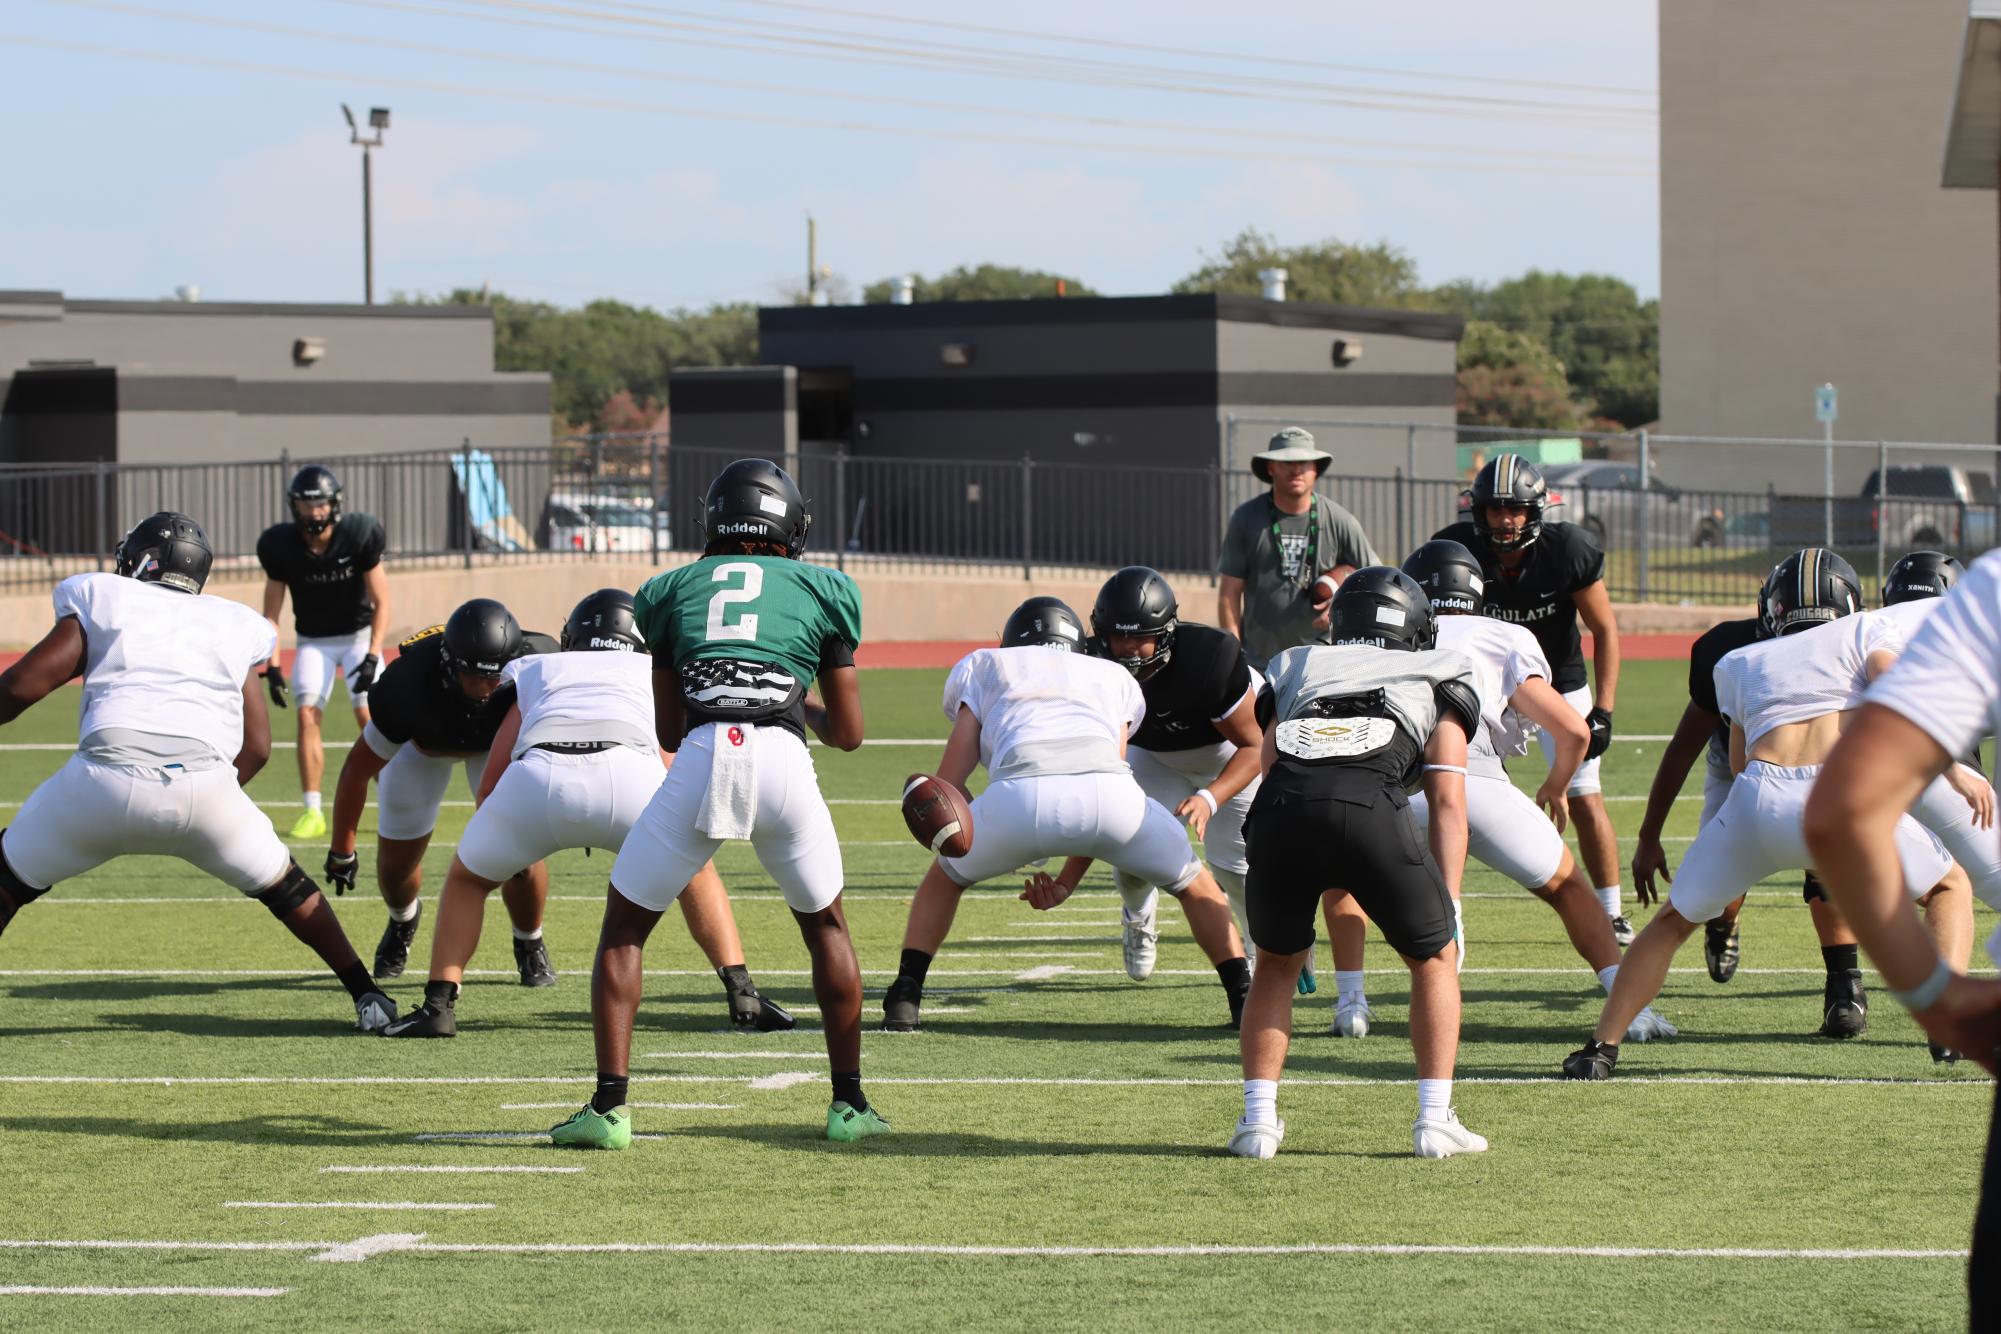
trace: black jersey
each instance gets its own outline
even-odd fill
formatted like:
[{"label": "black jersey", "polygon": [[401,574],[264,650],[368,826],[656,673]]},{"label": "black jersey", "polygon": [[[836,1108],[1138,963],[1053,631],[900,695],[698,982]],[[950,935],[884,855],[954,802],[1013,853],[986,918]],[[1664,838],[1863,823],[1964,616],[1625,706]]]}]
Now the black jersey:
[{"label": "black jersey", "polygon": [[[371,722],[388,741],[413,744],[432,754],[480,754],[490,749],[498,729],[516,698],[513,682],[504,683],[488,700],[476,704],[466,698],[444,666],[442,626],[431,626],[399,644],[399,655],[382,671],[368,697]],[[540,632],[524,632],[521,656],[557,650],[557,641]]]},{"label": "black jersey", "polygon": [[1725,773],[1729,768],[1729,723],[1722,720],[1715,687],[1714,670],[1724,655],[1756,642],[1763,638],[1759,618],[1753,617],[1719,623],[1698,637],[1690,651],[1688,687],[1690,702],[1720,719],[1709,744],[1709,761]]},{"label": "black jersey", "polygon": [[297,635],[310,638],[347,635],[370,626],[376,609],[362,575],[380,564],[386,543],[385,532],[376,517],[361,512],[340,515],[324,553],[312,553],[296,522],[277,523],[262,533],[256,545],[257,558],[268,577],[286,585],[292,596]]},{"label": "black jersey", "polygon": [[1225,739],[1213,723],[1244,699],[1252,679],[1245,651],[1236,637],[1217,628],[1183,623],[1176,630],[1169,662],[1140,684],[1147,709],[1143,720],[1128,744],[1156,752],[1181,751],[1216,745]]},{"label": "black jersey", "polygon": [[1568,523],[1545,523],[1537,540],[1527,548],[1523,562],[1515,571],[1503,571],[1493,550],[1481,539],[1473,523],[1466,520],[1437,531],[1433,538],[1457,541],[1468,548],[1483,565],[1485,616],[1525,625],[1537,638],[1553,671],[1552,687],[1565,694],[1587,684],[1578,617],[1571,594],[1603,579],[1604,554],[1582,529]]}]

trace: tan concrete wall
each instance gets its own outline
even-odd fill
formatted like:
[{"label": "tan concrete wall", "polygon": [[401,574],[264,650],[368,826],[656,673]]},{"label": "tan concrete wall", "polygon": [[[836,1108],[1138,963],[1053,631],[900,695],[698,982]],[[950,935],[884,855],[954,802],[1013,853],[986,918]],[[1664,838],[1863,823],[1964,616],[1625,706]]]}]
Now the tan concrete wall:
[{"label": "tan concrete wall", "polygon": [[[1673,0],[1659,5],[1662,429],[1676,433],[1818,437],[1811,395],[1823,381],[1838,385],[1843,438],[1992,442],[1996,415],[1996,192],[1942,189],[1942,154],[1967,16],[1967,0]],[[1756,451],[1668,447],[1661,452],[1663,475],[1681,484],[1762,490],[1766,481],[1804,470],[1817,488],[1821,460]],[[1837,489],[1852,493],[1875,460],[1859,451],[1837,460]]]}]

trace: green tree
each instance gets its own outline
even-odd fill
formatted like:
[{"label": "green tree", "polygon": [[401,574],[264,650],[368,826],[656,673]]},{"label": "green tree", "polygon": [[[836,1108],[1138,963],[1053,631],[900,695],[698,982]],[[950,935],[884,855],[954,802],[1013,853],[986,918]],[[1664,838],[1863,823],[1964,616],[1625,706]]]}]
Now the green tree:
[{"label": "green tree", "polygon": [[1488,288],[1467,282],[1444,285],[1430,293],[1435,306],[1535,337],[1560,360],[1579,399],[1590,403],[1598,414],[1629,428],[1657,419],[1659,395],[1659,302],[1641,301],[1630,284],[1603,274],[1570,275],[1533,270]]},{"label": "green tree", "polygon": [[[1063,285],[1062,295],[1080,297],[1097,296],[1097,292],[1077,278],[1037,270],[990,264],[962,265],[930,279],[917,275],[914,294],[917,301],[1008,300],[1058,296],[1058,283]],[[899,280],[895,276],[869,284],[863,291],[863,301],[874,304],[889,302]]]},{"label": "green tree", "polygon": [[1420,285],[1416,262],[1402,250],[1388,244],[1354,245],[1333,238],[1313,245],[1280,246],[1272,236],[1248,227],[1172,288],[1178,294],[1207,292],[1256,295],[1263,291],[1259,271],[1273,266],[1286,268],[1288,300],[1394,308],[1429,307],[1429,293]]}]

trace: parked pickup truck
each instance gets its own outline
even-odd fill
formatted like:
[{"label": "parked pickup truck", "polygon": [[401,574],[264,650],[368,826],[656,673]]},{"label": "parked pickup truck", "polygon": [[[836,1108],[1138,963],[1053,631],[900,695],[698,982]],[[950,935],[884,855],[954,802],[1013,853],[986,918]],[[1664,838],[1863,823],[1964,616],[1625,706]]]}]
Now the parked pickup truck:
[{"label": "parked pickup truck", "polygon": [[[1888,488],[1881,488],[1878,472],[1871,471],[1858,497],[1837,497],[1833,504],[1834,545],[1838,547],[1874,547],[1880,527],[1890,551],[1933,549],[1977,554],[1997,544],[1997,493],[1992,475],[1955,466],[1913,464],[1888,467]],[[1782,549],[1823,543],[1825,530],[1825,504],[1821,497],[1776,495],[1772,499],[1770,525],[1772,547]]]}]

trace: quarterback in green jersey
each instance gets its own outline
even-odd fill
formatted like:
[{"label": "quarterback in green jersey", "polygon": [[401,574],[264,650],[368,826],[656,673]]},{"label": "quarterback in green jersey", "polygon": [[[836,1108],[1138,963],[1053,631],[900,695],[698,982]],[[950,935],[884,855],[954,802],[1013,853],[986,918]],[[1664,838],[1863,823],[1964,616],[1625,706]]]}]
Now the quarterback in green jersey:
[{"label": "quarterback in green jersey", "polygon": [[833,1098],[826,1123],[829,1139],[849,1141],[887,1132],[889,1127],[863,1095],[860,1082],[861,978],[840,899],[844,883],[840,845],[805,744],[808,728],[825,744],[852,751],[862,742],[863,718],[854,655],[860,639],[860,594],[846,574],[799,561],[810,522],[805,500],[785,470],[763,459],[732,462],[711,484],[706,495],[703,558],[650,579],[634,596],[634,622],[652,651],[656,726],[662,746],[677,753],[667,776],[628,835],[614,865],[591,992],[599,1084],[591,1103],[551,1132],[558,1145],[617,1148],[629,1144],[628,1068],[631,1033],[641,996],[643,946],[661,915],[726,840],[748,840],[794,913],[808,949],[832,1070]]}]

